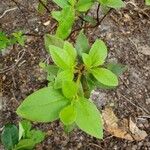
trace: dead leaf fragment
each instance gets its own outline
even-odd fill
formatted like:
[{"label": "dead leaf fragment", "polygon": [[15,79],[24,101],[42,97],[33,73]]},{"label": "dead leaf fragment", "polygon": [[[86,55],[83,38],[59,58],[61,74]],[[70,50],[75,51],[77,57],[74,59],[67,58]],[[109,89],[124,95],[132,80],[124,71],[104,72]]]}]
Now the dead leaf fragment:
[{"label": "dead leaf fragment", "polygon": [[138,141],[142,140],[146,138],[147,134],[145,131],[139,129],[136,125],[131,119],[130,117],[129,123],[130,121],[129,126],[130,130],[133,135],[134,139]]},{"label": "dead leaf fragment", "polygon": [[103,116],[105,130],[114,136],[120,138],[126,139],[132,141],[136,140],[139,141],[143,139],[147,136],[147,133],[144,131],[140,130],[132,120],[130,120],[130,121],[126,119],[120,120],[117,118],[112,109],[113,108],[104,108],[106,109],[102,111],[102,118]]}]

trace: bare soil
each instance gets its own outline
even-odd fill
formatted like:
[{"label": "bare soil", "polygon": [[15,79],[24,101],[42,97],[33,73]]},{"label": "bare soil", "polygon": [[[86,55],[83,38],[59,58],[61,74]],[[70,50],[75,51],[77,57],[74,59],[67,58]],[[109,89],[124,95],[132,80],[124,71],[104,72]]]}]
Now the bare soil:
[{"label": "bare soil", "polygon": [[[124,139],[117,138],[106,132],[102,141],[85,134],[81,131],[77,129],[68,135],[64,133],[62,124],[58,121],[47,124],[40,124],[34,123],[35,127],[47,132],[48,132],[48,135],[44,142],[40,144],[36,147],[36,150],[106,150],[150,150],[150,7],[146,7],[143,0],[127,0],[127,7],[120,10],[113,10],[103,21],[99,27],[87,30],[86,33],[88,36],[91,43],[92,43],[98,38],[103,39],[109,48],[109,52],[108,61],[115,61],[127,65],[128,69],[120,78],[120,85],[114,90],[103,90],[97,89],[92,96],[99,109],[102,110],[107,106],[112,106],[116,115],[120,119],[125,118],[127,119],[132,118],[137,124],[139,128],[147,132],[148,136],[144,140],[131,142]],[[44,46],[43,35],[47,33],[53,34],[56,22],[51,18],[48,12],[41,16],[35,9],[38,4],[38,0],[12,0],[0,0],[0,17],[4,11],[14,7],[16,9],[6,13],[0,20],[0,29],[9,34],[17,30],[21,30],[28,34],[26,43],[24,47],[17,46],[9,47],[4,53],[0,54],[0,129],[7,123],[11,122],[17,124],[20,118],[16,115],[15,110],[23,100],[25,98],[30,94],[38,89],[47,85],[45,73],[39,68],[39,62],[45,60],[50,64],[50,60]],[[55,4],[49,0],[48,8],[51,11],[57,8]],[[95,6],[90,13],[95,17]],[[0,150],[4,150],[2,146],[0,146]],[[75,33],[72,38],[74,39],[76,35]],[[102,17],[101,10],[100,13],[100,17]],[[44,24],[49,21],[48,25]]]}]

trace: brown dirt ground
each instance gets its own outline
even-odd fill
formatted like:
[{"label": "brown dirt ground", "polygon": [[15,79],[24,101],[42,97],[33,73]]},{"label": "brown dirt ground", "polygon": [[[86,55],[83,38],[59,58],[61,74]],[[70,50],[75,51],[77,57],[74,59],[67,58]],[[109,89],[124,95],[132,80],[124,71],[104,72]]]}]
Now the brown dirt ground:
[{"label": "brown dirt ground", "polygon": [[[93,93],[93,99],[99,109],[104,109],[105,106],[109,105],[113,106],[114,111],[119,119],[125,118],[129,119],[130,117],[134,119],[140,129],[145,130],[149,136],[150,134],[150,54],[150,9],[142,4],[144,4],[143,0],[129,0],[126,8],[116,11],[112,11],[105,19],[99,27],[87,30],[86,33],[92,43],[95,39],[100,38],[106,42],[109,48],[109,54],[108,61],[115,61],[127,65],[128,69],[120,78],[120,84],[117,89],[108,91],[104,90],[98,90]],[[45,50],[42,36],[27,36],[27,41],[25,47],[16,46],[8,48],[5,53],[0,54],[0,99],[2,99],[2,109],[0,100],[0,129],[5,124],[9,122],[17,123],[19,119],[15,113],[16,109],[23,99],[36,90],[46,85],[45,74],[38,66],[39,62],[45,60],[49,61],[48,56]],[[110,134],[106,132],[103,140],[98,140],[85,134],[81,131],[77,129],[69,135],[66,135],[63,131],[62,125],[57,121],[50,124],[35,124],[34,126],[43,130],[48,131],[49,135],[44,142],[37,146],[36,150],[78,150],[76,149],[87,150],[146,150],[150,150],[150,136],[139,142],[135,141],[133,142],[111,136]],[[16,0],[18,6],[11,0],[0,0],[0,15],[7,9],[17,7],[17,9],[10,12],[6,13],[4,17],[0,18],[0,28],[7,33],[11,33],[17,30],[22,30],[26,33],[32,33],[36,35],[40,35],[46,33],[53,33],[53,27],[55,23],[50,17],[48,13],[41,15],[38,14],[35,8],[38,4],[38,0]],[[49,0],[49,9],[52,10],[57,7]],[[44,23],[50,20],[50,24],[46,27]],[[91,11],[91,15],[95,15],[95,11]],[[2,146],[0,146],[0,150],[4,150]]]}]

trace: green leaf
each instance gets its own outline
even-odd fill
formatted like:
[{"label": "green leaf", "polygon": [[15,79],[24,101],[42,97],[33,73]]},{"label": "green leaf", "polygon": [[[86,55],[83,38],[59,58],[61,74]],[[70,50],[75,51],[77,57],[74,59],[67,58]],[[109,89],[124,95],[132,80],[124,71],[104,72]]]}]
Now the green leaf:
[{"label": "green leaf", "polygon": [[17,43],[18,42],[21,46],[24,46],[25,42],[25,38],[26,40],[25,36],[24,36],[22,31],[19,31],[12,34],[15,38]]},{"label": "green leaf", "polygon": [[109,70],[108,70],[104,68],[94,68],[90,70],[92,71],[91,72],[96,79],[101,83],[108,86],[117,86],[118,84],[118,80],[116,75]]},{"label": "green leaf", "polygon": [[57,119],[58,119],[60,110],[68,104],[68,100],[57,90],[55,90],[50,87],[46,87],[39,90],[28,96],[18,108],[17,111],[17,113],[20,117],[25,118],[32,121],[43,122],[51,122]]},{"label": "green leaf", "polygon": [[149,6],[150,6],[150,0],[145,0],[145,4]]},{"label": "green leaf", "polygon": [[51,13],[53,18],[59,22],[61,19],[61,11],[52,11],[52,13]]},{"label": "green leaf", "polygon": [[4,49],[8,46],[9,46],[10,41],[4,32],[0,31],[0,50]]},{"label": "green leaf", "polygon": [[83,52],[82,57],[83,61],[87,69],[89,69],[91,66],[92,62],[91,58],[88,54],[84,53]]},{"label": "green leaf", "polygon": [[[44,14],[46,10],[44,6],[39,2],[38,7],[37,9],[39,13]],[[47,0],[42,0],[43,4],[47,5]]]},{"label": "green leaf", "polygon": [[68,54],[73,62],[71,63],[74,64],[75,64],[75,60],[77,56],[77,53],[75,49],[72,44],[67,41],[65,41],[64,45],[64,49]]},{"label": "green leaf", "polygon": [[77,35],[76,45],[75,45],[77,52],[79,56],[82,56],[82,53],[88,53],[90,48],[89,45],[88,40],[84,33],[83,34],[83,30],[81,31],[80,32],[78,36]]},{"label": "green leaf", "polygon": [[30,122],[26,120],[22,120],[24,121],[19,122],[19,141],[22,137],[27,138],[27,136],[32,126]]},{"label": "green leaf", "polygon": [[76,4],[77,0],[68,0],[68,1],[72,7],[73,6]]},{"label": "green leaf", "polygon": [[105,6],[111,7],[112,8],[116,8],[114,9],[125,7],[125,3],[121,0],[98,0],[100,3],[101,4]]},{"label": "green leaf", "polygon": [[85,21],[93,25],[94,27],[97,23],[96,18],[95,20],[92,16],[86,15],[82,18],[85,20]]},{"label": "green leaf", "polygon": [[49,50],[52,58],[55,64],[59,67],[64,70],[67,69],[72,69],[74,66],[72,59],[66,51],[58,47],[51,45],[49,45]]},{"label": "green leaf", "polygon": [[67,134],[72,131],[74,131],[72,130],[76,128],[76,124],[74,123],[70,125],[64,125],[64,130],[66,134],[67,132]]},{"label": "green leaf", "polygon": [[73,72],[69,70],[67,70],[59,72],[55,80],[55,81],[54,85],[55,89],[59,89],[62,88],[62,83],[65,81],[72,81],[74,77],[74,76]]},{"label": "green leaf", "polygon": [[116,76],[120,76],[121,75],[127,70],[127,66],[125,66],[121,64],[114,63],[111,63],[107,64],[108,71],[109,70],[111,70]]},{"label": "green leaf", "polygon": [[94,104],[95,103],[93,103],[87,99],[83,97],[82,97],[77,100],[79,101],[76,101],[75,106],[77,114],[76,121],[75,121],[78,127],[85,132],[97,138],[103,138],[103,131],[102,118],[99,111],[98,110]]},{"label": "green leaf", "polygon": [[62,84],[62,89],[63,95],[67,98],[71,98],[77,94],[77,90],[78,90],[77,84],[73,81],[63,81]]},{"label": "green leaf", "polygon": [[49,50],[49,46],[52,45],[57,46],[55,47],[63,48],[64,44],[64,41],[61,39],[53,35],[48,34],[47,33],[44,37],[45,46],[47,50]]},{"label": "green leaf", "polygon": [[65,125],[71,125],[76,119],[76,112],[73,106],[71,105],[68,106],[62,109],[59,115],[60,119],[63,123]]},{"label": "green leaf", "polygon": [[57,29],[56,32],[56,36],[57,36],[62,39],[66,39],[69,35],[71,32],[72,27],[74,23],[75,17],[75,10],[71,7],[65,7],[61,12],[61,19],[59,20],[59,24]]},{"label": "green leaf", "polygon": [[76,9],[80,12],[85,12],[89,10],[92,6],[94,3],[94,1],[92,0],[78,0],[78,2],[76,6]]},{"label": "green leaf", "polygon": [[53,0],[53,2],[55,2],[59,7],[63,8],[68,6],[69,5],[68,0]]},{"label": "green leaf", "polygon": [[5,125],[1,135],[1,141],[4,146],[7,150],[12,150],[14,146],[18,143],[19,136],[18,133],[18,129],[15,125],[11,124],[6,124],[8,125]]},{"label": "green leaf", "polygon": [[43,141],[45,137],[45,133],[39,130],[31,130],[28,135],[28,138],[33,140],[35,144],[37,144]]},{"label": "green leaf", "polygon": [[107,48],[104,42],[100,40],[96,40],[94,44],[92,46],[90,50],[89,55],[92,61],[92,65],[90,66],[95,67],[96,67],[103,64],[105,60],[105,59],[107,56]]},{"label": "green leaf", "polygon": [[35,146],[35,142],[31,139],[22,139],[22,141],[21,139],[17,145],[16,144],[15,150],[33,150],[33,149]]}]

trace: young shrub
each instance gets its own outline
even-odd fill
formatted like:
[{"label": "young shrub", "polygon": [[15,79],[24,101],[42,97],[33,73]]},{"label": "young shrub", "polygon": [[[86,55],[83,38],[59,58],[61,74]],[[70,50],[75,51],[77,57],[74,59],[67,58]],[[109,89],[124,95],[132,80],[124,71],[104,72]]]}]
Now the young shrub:
[{"label": "young shrub", "polygon": [[102,40],[96,40],[90,49],[90,47],[87,39],[82,30],[77,39],[76,48],[70,43],[66,41],[63,42],[63,47],[60,43],[61,39],[57,38],[54,36],[46,35],[45,38],[46,47],[50,55],[53,60],[55,65],[51,65],[39,64],[47,71],[51,84],[47,87],[41,89],[28,96],[19,107],[17,110],[17,114],[21,117],[28,119],[32,121],[43,122],[51,122],[56,120],[60,118],[61,122],[64,124],[65,130],[71,130],[75,125],[88,134],[101,139],[103,138],[103,126],[101,114],[94,104],[90,98],[90,91],[96,88],[96,84],[101,84],[110,87],[114,87],[118,85],[118,81],[117,77],[114,73],[107,69],[103,67],[105,60],[107,56],[107,48],[105,44]]}]

